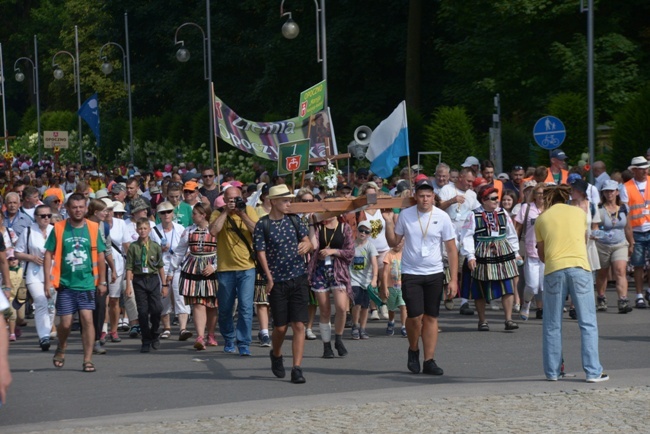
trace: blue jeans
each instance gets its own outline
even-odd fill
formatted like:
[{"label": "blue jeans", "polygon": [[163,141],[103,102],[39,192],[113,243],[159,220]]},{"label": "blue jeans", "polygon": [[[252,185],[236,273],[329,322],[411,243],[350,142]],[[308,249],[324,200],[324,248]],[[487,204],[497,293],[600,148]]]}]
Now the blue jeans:
[{"label": "blue jeans", "polygon": [[[251,342],[255,277],[256,273],[255,267],[251,269],[240,271],[229,271],[217,272],[218,288],[217,296],[218,306],[218,322],[221,334],[226,342],[236,342],[238,347],[249,347]],[[233,319],[233,309],[236,298],[238,302],[238,318],[236,332]]]},{"label": "blue jeans", "polygon": [[544,305],[543,330],[543,363],[546,379],[556,380],[560,375],[562,360],[562,320],[564,302],[568,293],[576,309],[578,322],[581,332],[581,345],[582,363],[587,379],[598,378],[601,374],[603,369],[599,361],[598,338],[598,331],[593,291],[594,289],[592,273],[581,268],[572,267],[556,271],[544,277],[543,301]]}]

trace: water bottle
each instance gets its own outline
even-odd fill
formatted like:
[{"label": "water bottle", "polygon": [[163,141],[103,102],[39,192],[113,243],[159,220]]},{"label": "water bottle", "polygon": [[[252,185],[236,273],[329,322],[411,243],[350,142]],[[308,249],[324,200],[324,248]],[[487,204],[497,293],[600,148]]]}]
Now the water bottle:
[{"label": "water bottle", "polygon": [[50,289],[50,297],[48,300],[48,312],[51,316],[55,314],[55,298],[56,294],[54,289]]},{"label": "water bottle", "polygon": [[591,236],[595,239],[599,240],[604,238],[606,235],[605,231],[599,229],[591,232]]},{"label": "water bottle", "polygon": [[168,242],[166,237],[164,235],[161,240],[161,244],[162,248],[165,248],[167,246],[167,242]]}]

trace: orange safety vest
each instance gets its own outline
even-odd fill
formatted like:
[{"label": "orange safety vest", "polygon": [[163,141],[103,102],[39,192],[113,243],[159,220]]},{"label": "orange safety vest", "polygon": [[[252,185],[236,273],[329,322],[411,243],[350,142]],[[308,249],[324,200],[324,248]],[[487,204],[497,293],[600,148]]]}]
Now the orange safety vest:
[{"label": "orange safety vest", "polygon": [[[66,220],[62,220],[54,225],[54,231],[56,239],[56,244],[51,274],[51,283],[56,288],[60,287],[61,266],[63,258],[62,256],[63,246],[63,235],[66,224]],[[96,287],[99,282],[98,255],[97,248],[97,242],[99,226],[98,224],[87,219],[86,222],[90,236],[92,268],[95,284]]]},{"label": "orange safety vest", "polygon": [[645,223],[650,223],[650,177],[647,177],[647,181],[646,188],[644,192],[644,196],[642,196],[633,178],[624,184],[628,197],[628,203],[629,211],[628,218],[632,227],[636,227],[641,226]]},{"label": "orange safety vest", "polygon": [[[560,184],[567,184],[568,175],[568,171],[564,169],[561,169],[561,175]],[[550,166],[548,169],[547,179],[546,177],[545,183],[555,183],[555,180],[551,171],[551,170]]]}]

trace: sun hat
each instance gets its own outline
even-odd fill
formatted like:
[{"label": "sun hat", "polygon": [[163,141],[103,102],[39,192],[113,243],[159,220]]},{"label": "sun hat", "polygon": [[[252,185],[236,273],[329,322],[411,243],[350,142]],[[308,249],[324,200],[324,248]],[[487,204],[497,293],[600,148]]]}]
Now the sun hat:
[{"label": "sun hat", "polygon": [[601,191],[619,190],[618,189],[619,184],[616,181],[612,180],[608,180],[604,182],[602,188],[601,186]]},{"label": "sun hat", "polygon": [[165,202],[161,202],[157,207],[156,212],[159,213],[165,211],[173,211],[174,209],[174,207],[170,202],[166,201]]},{"label": "sun hat", "polygon": [[106,197],[102,198],[101,199],[106,205],[108,209],[113,209],[115,205],[115,202],[114,202],[110,199]]},{"label": "sun hat", "polygon": [[118,201],[114,201],[114,204],[113,209],[114,213],[124,213],[126,212],[124,207],[122,203]]},{"label": "sun hat", "polygon": [[646,158],[642,156],[638,156],[633,158],[629,167],[628,168],[629,170],[636,169],[646,169],[650,167],[650,164]]},{"label": "sun hat", "polygon": [[286,184],[281,184],[271,187],[269,190],[269,194],[268,199],[292,198],[296,197],[288,188]]}]

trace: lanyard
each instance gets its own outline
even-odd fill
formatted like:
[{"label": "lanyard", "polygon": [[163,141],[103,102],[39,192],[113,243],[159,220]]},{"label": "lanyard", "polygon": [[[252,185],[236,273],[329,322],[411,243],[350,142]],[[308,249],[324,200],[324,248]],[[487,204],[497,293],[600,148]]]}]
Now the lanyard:
[{"label": "lanyard", "polygon": [[433,213],[432,211],[429,212],[429,216],[427,224],[425,229],[422,227],[422,223],[420,219],[420,214],[418,210],[416,209],[417,214],[418,216],[418,220],[422,234],[423,240],[423,242],[426,238]]},{"label": "lanyard", "polygon": [[335,234],[337,229],[338,229],[338,223],[337,221],[337,226],[332,230],[332,234],[328,242],[327,237],[327,232],[328,228],[324,226],[323,225],[324,231],[324,238],[326,242],[326,247],[324,248],[330,248],[330,245],[333,240]]}]

